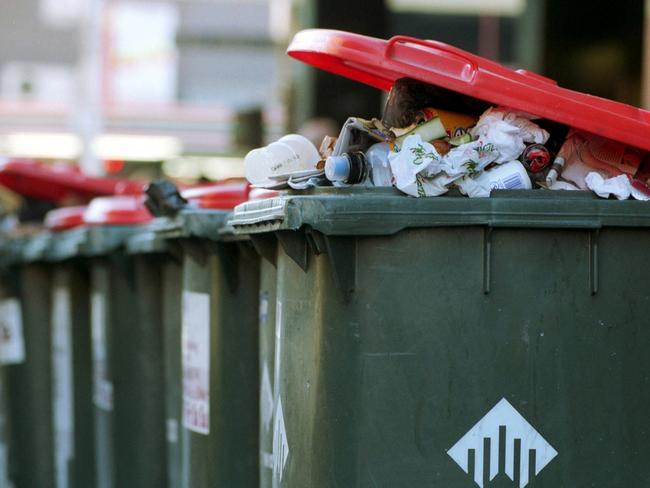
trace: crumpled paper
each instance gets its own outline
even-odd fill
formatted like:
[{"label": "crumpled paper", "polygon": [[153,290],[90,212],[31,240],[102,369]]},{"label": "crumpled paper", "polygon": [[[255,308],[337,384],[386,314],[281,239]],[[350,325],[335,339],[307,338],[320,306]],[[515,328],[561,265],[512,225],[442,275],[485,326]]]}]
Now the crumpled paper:
[{"label": "crumpled paper", "polygon": [[629,178],[626,174],[606,179],[600,174],[596,172],[590,172],[585,178],[586,186],[601,198],[609,198],[611,194],[619,200],[626,200],[631,196],[638,200],[646,201],[650,200],[650,196],[646,195],[633,187]]},{"label": "crumpled paper", "polygon": [[478,173],[488,165],[496,160],[499,156],[493,144],[480,140],[465,144],[453,149],[442,157],[431,143],[422,141],[421,136],[416,134],[405,139],[399,152],[391,152],[388,157],[397,188],[407,194],[418,197],[437,196],[447,192],[451,184],[464,176]]},{"label": "crumpled paper", "polygon": [[546,143],[550,134],[522,114],[503,108],[496,108],[492,107],[483,113],[476,125],[469,133],[475,138],[481,138],[486,142],[494,144],[499,156],[496,160],[497,164],[517,159],[525,149],[525,143],[535,143],[542,144]]}]

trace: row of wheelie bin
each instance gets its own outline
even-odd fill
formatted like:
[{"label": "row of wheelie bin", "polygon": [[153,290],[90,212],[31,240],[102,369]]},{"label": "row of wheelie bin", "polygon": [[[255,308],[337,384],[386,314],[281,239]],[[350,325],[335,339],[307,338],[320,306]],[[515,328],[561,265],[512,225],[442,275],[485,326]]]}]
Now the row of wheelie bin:
[{"label": "row of wheelie bin", "polygon": [[[650,485],[648,409],[650,402],[650,329],[645,313],[650,299],[650,208],[647,202],[602,200],[587,192],[494,191],[489,198],[408,198],[393,188],[321,187],[279,193],[251,190],[247,184],[232,182],[177,192],[164,186],[150,186],[145,196],[100,197],[83,207],[55,210],[47,216],[47,230],[6,238],[0,250],[2,330],[0,381],[0,486],[16,488],[198,488],[507,487],[641,487]],[[387,42],[331,31],[310,31],[297,38],[292,54],[310,63],[387,89],[397,76],[420,76],[420,82],[450,78],[435,65],[419,63],[430,50],[457,69],[455,82],[471,83],[483,76],[475,61],[437,43],[399,37]],[[540,91],[550,82],[528,76]]]}]

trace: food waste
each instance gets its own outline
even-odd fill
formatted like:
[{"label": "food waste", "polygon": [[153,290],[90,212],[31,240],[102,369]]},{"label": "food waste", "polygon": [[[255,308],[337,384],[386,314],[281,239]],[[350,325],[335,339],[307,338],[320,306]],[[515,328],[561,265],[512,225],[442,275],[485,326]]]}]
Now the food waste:
[{"label": "food waste", "polygon": [[400,79],[392,87],[381,119],[348,118],[339,134],[326,136],[318,149],[304,137],[292,133],[263,148],[253,150],[245,158],[246,176],[253,185],[264,188],[301,190],[321,186],[342,187],[356,185],[371,187],[394,187],[404,194],[417,198],[441,196],[453,190],[469,197],[489,197],[493,190],[527,190],[532,189],[590,191],[602,198],[650,200],[650,157],[646,151],[609,139],[504,107],[493,106],[410,79]]}]

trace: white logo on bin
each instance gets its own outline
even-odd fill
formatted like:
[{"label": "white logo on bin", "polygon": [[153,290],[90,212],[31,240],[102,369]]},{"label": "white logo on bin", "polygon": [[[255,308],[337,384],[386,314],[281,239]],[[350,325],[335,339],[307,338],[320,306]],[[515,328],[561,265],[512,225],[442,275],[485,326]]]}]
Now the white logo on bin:
[{"label": "white logo on bin", "polygon": [[[519,488],[524,488],[529,483],[529,472],[538,475],[558,453],[526,420],[508,401],[504,398],[449,450],[448,454],[467,474],[473,474],[474,481],[480,488],[484,488],[484,479],[493,480],[502,470],[507,477],[514,482],[518,482]],[[489,449],[489,461],[484,467],[484,455]],[[504,459],[500,458],[500,450],[504,450]],[[514,471],[517,462],[519,466],[518,474]],[[470,473],[471,463],[474,467],[472,473]]]},{"label": "white logo on bin", "polygon": [[284,420],[282,405],[281,401],[278,399],[277,408],[275,414],[274,430],[273,435],[273,469],[274,479],[282,481],[283,471],[287,462],[289,453],[289,449]]}]

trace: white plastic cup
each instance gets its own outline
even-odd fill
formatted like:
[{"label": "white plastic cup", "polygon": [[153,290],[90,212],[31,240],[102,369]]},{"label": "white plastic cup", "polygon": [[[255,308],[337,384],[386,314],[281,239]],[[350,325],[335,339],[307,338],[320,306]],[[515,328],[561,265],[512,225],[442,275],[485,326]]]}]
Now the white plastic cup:
[{"label": "white plastic cup", "polygon": [[321,158],[318,150],[310,140],[303,136],[298,134],[289,134],[280,138],[278,142],[290,145],[300,160],[300,170],[310,170],[315,169],[317,164]]}]

